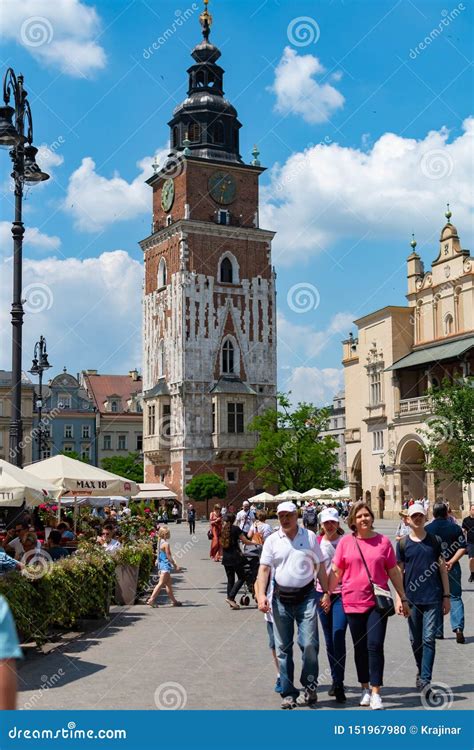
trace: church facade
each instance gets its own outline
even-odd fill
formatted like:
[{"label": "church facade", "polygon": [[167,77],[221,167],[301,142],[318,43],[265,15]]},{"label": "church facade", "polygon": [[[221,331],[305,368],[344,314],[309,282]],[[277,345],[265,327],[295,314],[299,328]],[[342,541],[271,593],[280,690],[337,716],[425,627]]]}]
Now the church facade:
[{"label": "church facade", "polygon": [[144,442],[145,482],[163,482],[184,501],[186,484],[196,474],[214,472],[228,483],[227,503],[237,504],[261,490],[259,479],[244,469],[243,454],[255,445],[256,435],[246,429],[253,416],[276,403],[276,328],[275,277],[271,260],[271,244],[274,233],[259,226],[259,178],[263,170],[255,147],[250,165],[243,162],[239,150],[240,123],[235,109],[224,96],[223,82],[224,72],[218,63],[221,52],[209,40],[211,18],[206,6],[200,17],[203,39],[192,51],[193,63],[188,70],[189,84],[187,98],[175,109],[169,125],[171,150],[167,162],[147,181],[152,189],[153,222],[151,235],[140,243],[144,254],[145,274],[143,300],[144,350],[143,384],[144,402]]}]

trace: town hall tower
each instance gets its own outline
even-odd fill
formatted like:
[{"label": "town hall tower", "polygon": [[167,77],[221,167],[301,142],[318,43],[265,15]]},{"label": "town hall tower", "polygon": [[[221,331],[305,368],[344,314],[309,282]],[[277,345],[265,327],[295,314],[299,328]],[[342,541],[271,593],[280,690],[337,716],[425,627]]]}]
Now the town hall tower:
[{"label": "town hall tower", "polygon": [[224,96],[224,71],[218,63],[221,53],[209,40],[212,18],[206,6],[200,17],[203,39],[192,51],[193,64],[188,69],[189,85],[186,99],[175,109],[169,123],[171,151],[165,164],[147,181],[153,190],[152,234],[140,243],[144,253],[145,271],[143,306],[144,332],[144,449],[146,482],[163,482],[185,501],[184,486],[198,473],[214,472],[228,482],[227,503],[237,504],[262,489],[261,479],[243,469],[243,454],[255,445],[256,435],[246,429],[253,416],[276,404],[276,330],[275,277],[271,261],[271,242],[275,233],[259,227],[259,177],[262,171],[255,146],[251,164],[243,162],[239,149],[240,123],[235,109]]}]

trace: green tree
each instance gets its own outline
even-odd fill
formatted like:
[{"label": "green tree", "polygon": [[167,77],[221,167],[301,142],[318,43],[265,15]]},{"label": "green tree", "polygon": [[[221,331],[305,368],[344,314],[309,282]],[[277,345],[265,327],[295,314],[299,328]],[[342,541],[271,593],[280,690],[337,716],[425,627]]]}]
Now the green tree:
[{"label": "green tree", "polygon": [[206,501],[206,515],[209,515],[208,510],[208,502],[213,498],[225,499],[227,492],[227,485],[225,481],[214,473],[203,473],[195,476],[185,487],[185,492],[187,496],[197,501]]},{"label": "green tree", "polygon": [[245,468],[254,471],[268,485],[276,484],[280,491],[291,489],[302,492],[314,487],[331,487],[338,489],[344,487],[337,467],[338,461],[336,450],[338,446],[337,441],[329,436],[322,436],[321,432],[327,427],[329,410],[318,408],[312,404],[301,402],[293,409],[288,394],[277,394],[277,409],[272,408],[255,417],[247,428],[259,434],[256,448],[245,455]]},{"label": "green tree", "polygon": [[143,459],[139,452],[132,452],[125,456],[112,456],[102,459],[102,468],[108,471],[136,482],[144,482],[144,468]]},{"label": "green tree", "polygon": [[454,381],[445,379],[440,387],[430,389],[429,394],[432,415],[427,419],[424,427],[417,431],[423,436],[427,454],[426,468],[437,472],[454,481],[468,485],[474,481],[474,378]]}]

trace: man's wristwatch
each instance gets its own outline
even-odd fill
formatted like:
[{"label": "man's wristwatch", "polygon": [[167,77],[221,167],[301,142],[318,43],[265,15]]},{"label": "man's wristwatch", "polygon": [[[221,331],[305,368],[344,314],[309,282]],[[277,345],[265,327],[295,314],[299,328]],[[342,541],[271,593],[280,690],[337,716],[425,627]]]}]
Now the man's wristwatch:
[{"label": "man's wristwatch", "polygon": [[443,594],[443,598],[448,598],[448,599],[450,598],[450,594]]}]

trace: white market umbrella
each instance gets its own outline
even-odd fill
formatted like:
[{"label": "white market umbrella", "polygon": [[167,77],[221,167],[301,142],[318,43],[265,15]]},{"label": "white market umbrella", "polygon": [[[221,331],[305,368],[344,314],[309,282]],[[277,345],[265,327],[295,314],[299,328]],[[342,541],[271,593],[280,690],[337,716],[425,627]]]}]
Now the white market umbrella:
[{"label": "white market umbrella", "polygon": [[317,488],[311,488],[311,489],[303,493],[301,497],[307,499],[316,499],[321,496],[322,493],[323,495],[323,490],[321,490]]},{"label": "white market umbrella", "polygon": [[118,495],[129,497],[139,493],[139,486],[133,481],[91,465],[64,455],[57,455],[31,465],[27,468],[29,473],[48,481],[60,489],[62,494],[70,494],[83,496],[87,495],[98,497]]},{"label": "white market umbrella", "polygon": [[299,492],[292,490],[287,490],[277,495],[273,498],[279,502],[300,500],[302,496]]},{"label": "white market umbrella", "polygon": [[59,493],[58,488],[52,484],[4,460],[0,459],[0,506],[5,507],[16,507],[21,506],[24,502],[30,506],[37,506],[46,501],[48,496],[56,498]]},{"label": "white market umbrella", "polygon": [[271,502],[277,499],[269,493],[264,491],[252,497],[247,500],[252,504],[261,503],[265,504]]},{"label": "white market umbrella", "polygon": [[341,499],[350,499],[351,496],[350,491],[350,487],[346,487],[336,493],[338,498]]}]

